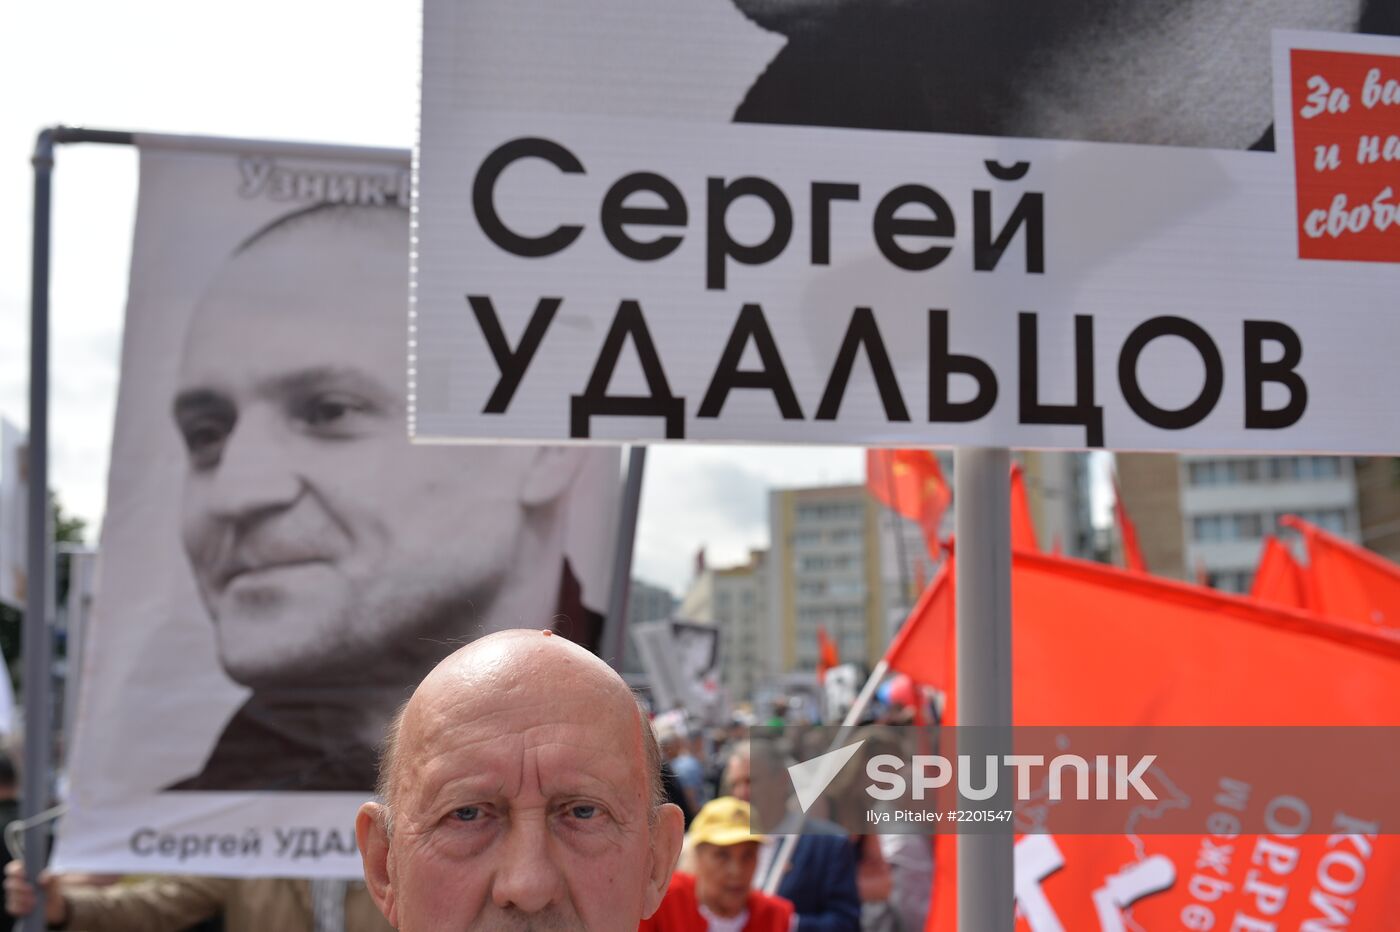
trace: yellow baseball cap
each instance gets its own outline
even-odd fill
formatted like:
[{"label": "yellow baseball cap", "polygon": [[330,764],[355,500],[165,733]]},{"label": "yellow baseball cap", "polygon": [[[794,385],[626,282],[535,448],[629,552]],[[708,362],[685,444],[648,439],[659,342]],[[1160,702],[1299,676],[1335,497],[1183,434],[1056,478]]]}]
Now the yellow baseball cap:
[{"label": "yellow baseball cap", "polygon": [[763,836],[750,832],[750,807],[748,803],[734,797],[719,797],[705,804],[692,821],[688,833],[691,843],[728,846],[746,842],[763,842]]}]

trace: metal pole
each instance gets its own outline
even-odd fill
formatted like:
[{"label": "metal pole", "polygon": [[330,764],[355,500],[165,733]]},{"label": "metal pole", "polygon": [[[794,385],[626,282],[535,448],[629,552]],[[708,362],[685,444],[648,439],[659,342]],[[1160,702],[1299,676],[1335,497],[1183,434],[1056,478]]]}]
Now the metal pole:
[{"label": "metal pole", "polygon": [[[27,471],[28,485],[26,601],[22,632],[25,720],[20,816],[29,821],[49,808],[52,756],[52,586],[50,576],[53,570],[48,475],[49,306],[52,176],[56,144],[85,142],[124,145],[135,144],[133,132],[57,127],[42,130],[37,136],[33,155],[34,181],[32,242],[30,368]],[[16,926],[23,932],[42,932],[45,928],[45,898],[37,883],[37,875],[47,862],[49,824],[43,821],[24,830],[25,872],[37,891],[36,908]]]},{"label": "metal pole", "polygon": [[624,663],[626,640],[627,614],[630,598],[631,575],[647,447],[638,444],[630,446],[628,465],[617,530],[616,545],[608,606],[600,647],[601,656],[621,672]]},{"label": "metal pole", "polygon": [[[21,819],[29,820],[49,807],[51,751],[51,645],[48,604],[51,551],[49,536],[48,461],[48,314],[51,187],[55,133],[47,129],[38,134],[32,161],[34,170],[29,409],[27,468],[28,487],[26,601],[22,634],[25,718],[23,765],[21,785]],[[24,833],[26,871],[31,883],[37,884],[37,876],[47,860],[47,824],[28,827]],[[36,909],[20,923],[24,932],[41,932],[44,928],[45,897],[39,888]]]},{"label": "metal pole", "polygon": [[[1011,753],[1009,728],[1012,721],[1011,656],[1011,564],[1009,487],[1010,451],[1003,448],[957,448],[954,468],[957,547],[956,576],[956,693],[960,755],[971,752],[973,756]],[[957,838],[958,932],[1011,932],[1014,928],[1013,869],[1014,835],[962,833]],[[966,726],[979,726],[978,732],[964,732]]]}]

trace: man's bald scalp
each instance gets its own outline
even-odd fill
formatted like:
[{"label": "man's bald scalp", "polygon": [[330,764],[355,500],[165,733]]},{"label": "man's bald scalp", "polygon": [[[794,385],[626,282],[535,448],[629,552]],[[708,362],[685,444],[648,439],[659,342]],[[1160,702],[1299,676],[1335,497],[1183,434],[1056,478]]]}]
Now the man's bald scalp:
[{"label": "man's bald scalp", "polygon": [[661,775],[662,756],[644,706],[614,671],[593,654],[565,639],[538,630],[512,629],[486,635],[459,649],[439,663],[392,719],[382,744],[378,777],[377,794],[383,804],[386,831],[391,831],[399,779],[401,741],[407,720],[420,693],[433,688],[436,676],[460,676],[459,671],[471,671],[473,655],[502,642],[518,641],[523,656],[532,655],[548,641],[551,649],[575,652],[576,658],[590,664],[598,675],[615,681],[619,689],[628,691],[636,710],[638,726],[642,740],[646,782],[650,798],[649,813],[653,815],[658,807],[667,801]]}]

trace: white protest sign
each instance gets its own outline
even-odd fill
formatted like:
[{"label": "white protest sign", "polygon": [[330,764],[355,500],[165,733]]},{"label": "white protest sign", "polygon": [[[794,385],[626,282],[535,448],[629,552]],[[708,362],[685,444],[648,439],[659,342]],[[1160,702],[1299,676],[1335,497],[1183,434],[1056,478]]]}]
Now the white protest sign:
[{"label": "white protest sign", "polygon": [[[1142,36],[1108,16],[1111,36],[1088,27],[1080,39],[1111,44],[1117,57],[1073,68],[1072,11],[1037,35],[944,9],[946,32],[965,28],[967,50],[943,49],[968,79],[927,90],[937,66],[902,50],[897,23],[931,15],[901,8],[857,22],[852,5],[717,0],[687,5],[688,17],[622,0],[584,7],[524,2],[427,0],[410,365],[414,436],[427,440],[678,440],[1141,449],[1390,452],[1400,439],[1375,425],[1400,422],[1400,370],[1389,358],[1400,333],[1400,184],[1371,193],[1372,254],[1300,258],[1300,184],[1290,151],[1247,151],[1271,126],[1271,27],[1355,29],[1356,13],[1288,4],[1227,19],[1187,10],[1175,28],[1217,38],[1209,60],[1175,61],[1163,45],[1141,48],[1138,72],[1118,60],[1141,43],[1182,39]],[[1031,49],[1055,66],[1069,100],[1049,100],[1030,75],[975,72],[1001,49]],[[1384,104],[1385,79],[1400,79],[1400,39],[1367,37],[1359,41],[1382,73],[1372,112],[1379,125],[1400,136],[1400,107]],[[1329,48],[1349,37],[1311,34]],[[786,35],[779,52],[762,42]],[[1280,120],[1297,120],[1291,99]]]}]

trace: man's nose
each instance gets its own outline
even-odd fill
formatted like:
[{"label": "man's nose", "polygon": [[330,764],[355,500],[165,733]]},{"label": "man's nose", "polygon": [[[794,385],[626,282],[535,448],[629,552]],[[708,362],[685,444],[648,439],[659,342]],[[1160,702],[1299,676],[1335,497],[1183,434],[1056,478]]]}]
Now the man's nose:
[{"label": "man's nose", "polygon": [[491,890],[494,905],[501,909],[513,909],[526,914],[538,913],[561,901],[565,896],[566,883],[552,853],[547,818],[541,814],[513,819],[503,841],[502,858],[495,873]]},{"label": "man's nose", "polygon": [[251,411],[241,417],[225,441],[219,461],[211,473],[207,494],[208,509],[217,517],[235,521],[251,518],[263,512],[285,508],[295,501],[301,489],[301,482],[293,466],[287,444],[281,439],[273,418],[266,413]]}]

